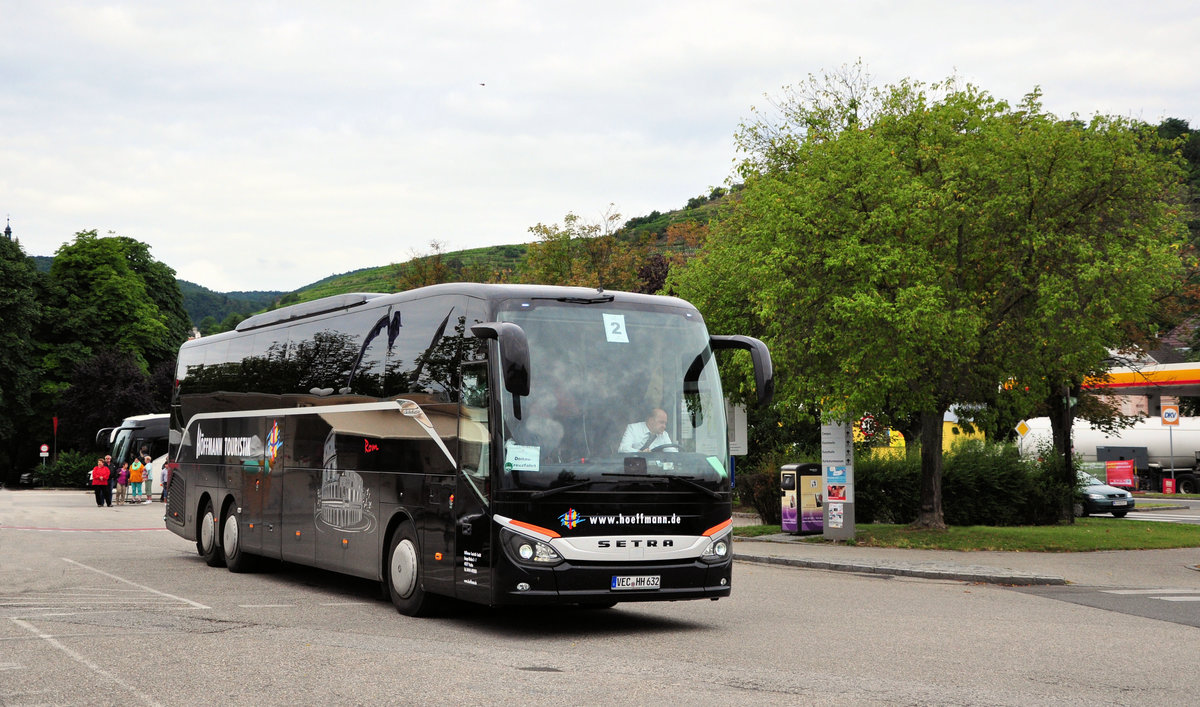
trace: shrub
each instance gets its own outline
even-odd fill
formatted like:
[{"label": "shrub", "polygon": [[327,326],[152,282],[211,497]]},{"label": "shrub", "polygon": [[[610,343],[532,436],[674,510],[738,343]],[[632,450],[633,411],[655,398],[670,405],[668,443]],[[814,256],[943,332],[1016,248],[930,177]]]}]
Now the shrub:
[{"label": "shrub", "polygon": [[[1052,467],[1053,462],[1022,460],[1013,444],[966,440],[955,446],[943,459],[942,505],[946,524],[956,526],[985,525],[990,526],[1041,525],[1058,523],[1063,508],[1068,508],[1074,490],[1058,481],[1061,477]],[[881,455],[864,455],[856,459],[854,470],[855,523],[911,523],[919,512],[921,472],[919,456],[893,457]],[[772,488],[778,490],[777,481]]]},{"label": "shrub", "polygon": [[38,484],[43,486],[64,488],[79,487],[85,487],[89,485],[88,472],[94,467],[97,457],[94,453],[79,452],[68,450],[59,453],[54,463],[43,466],[39,465],[31,469]]},{"label": "shrub", "polygon": [[747,470],[736,470],[735,475],[737,502],[754,508],[763,524],[777,525],[781,523],[781,493],[779,479],[779,464],[775,455],[769,455],[757,465]]},{"label": "shrub", "polygon": [[910,523],[916,518],[919,506],[920,490],[920,463],[918,457],[894,456],[871,454],[856,458],[854,468],[854,503],[856,523]]}]

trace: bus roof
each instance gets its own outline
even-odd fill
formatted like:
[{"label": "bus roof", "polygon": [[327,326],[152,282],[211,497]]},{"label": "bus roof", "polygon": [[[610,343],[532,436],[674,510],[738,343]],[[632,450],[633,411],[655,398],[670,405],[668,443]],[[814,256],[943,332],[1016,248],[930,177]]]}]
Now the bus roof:
[{"label": "bus roof", "polygon": [[332,296],[301,303],[255,315],[239,323],[235,330],[185,342],[184,347],[205,344],[243,332],[275,325],[280,325],[333,312],[350,310],[366,304],[385,305],[440,295],[461,295],[492,301],[521,298],[561,300],[567,302],[590,303],[607,301],[625,303],[666,304],[695,310],[694,306],[680,298],[587,287],[541,285],[455,282],[435,285],[390,294],[376,293],[351,293]]}]

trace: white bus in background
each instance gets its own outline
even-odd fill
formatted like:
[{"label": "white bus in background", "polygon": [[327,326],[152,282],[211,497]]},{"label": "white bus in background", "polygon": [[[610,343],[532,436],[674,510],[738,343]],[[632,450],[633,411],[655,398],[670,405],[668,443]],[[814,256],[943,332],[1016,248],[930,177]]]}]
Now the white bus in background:
[{"label": "white bus in background", "polygon": [[[118,466],[122,463],[132,462],[133,456],[144,448],[152,458],[153,467],[156,472],[162,468],[167,456],[169,445],[169,414],[164,413],[138,415],[125,418],[119,427],[103,428],[98,431],[96,437],[97,446],[104,448]],[[156,473],[156,481],[161,483],[162,476]]]}]

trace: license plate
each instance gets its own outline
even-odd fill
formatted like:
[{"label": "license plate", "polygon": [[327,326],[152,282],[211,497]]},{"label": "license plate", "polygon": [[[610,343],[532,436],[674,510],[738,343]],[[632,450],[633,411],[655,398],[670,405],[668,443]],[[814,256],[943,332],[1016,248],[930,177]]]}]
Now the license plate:
[{"label": "license plate", "polygon": [[612,576],[611,590],[656,590],[660,588],[660,576]]},{"label": "license plate", "polygon": [[1114,500],[1112,504],[1114,506],[1123,506],[1127,505],[1127,500]]}]

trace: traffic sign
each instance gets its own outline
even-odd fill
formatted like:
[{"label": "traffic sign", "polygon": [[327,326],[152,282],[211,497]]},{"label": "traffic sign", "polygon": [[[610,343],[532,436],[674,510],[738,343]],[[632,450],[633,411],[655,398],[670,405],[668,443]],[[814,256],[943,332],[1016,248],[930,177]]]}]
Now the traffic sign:
[{"label": "traffic sign", "polygon": [[875,418],[871,413],[866,413],[860,420],[860,431],[863,437],[868,440],[872,440],[877,430]]},{"label": "traffic sign", "polygon": [[1162,425],[1179,425],[1179,409],[1177,405],[1162,405],[1161,410]]},{"label": "traffic sign", "polygon": [[40,447],[40,452],[45,453],[49,452],[49,446],[46,444],[42,444]]}]

